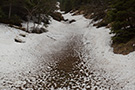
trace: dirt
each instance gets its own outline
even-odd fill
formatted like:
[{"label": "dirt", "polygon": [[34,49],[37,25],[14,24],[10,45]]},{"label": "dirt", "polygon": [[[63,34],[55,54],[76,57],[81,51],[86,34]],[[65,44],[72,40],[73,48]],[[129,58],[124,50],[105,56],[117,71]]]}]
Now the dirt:
[{"label": "dirt", "polygon": [[120,44],[116,43],[112,45],[114,53],[119,54],[127,55],[128,54],[134,51],[135,51],[135,38],[132,39],[126,43],[122,43]]}]

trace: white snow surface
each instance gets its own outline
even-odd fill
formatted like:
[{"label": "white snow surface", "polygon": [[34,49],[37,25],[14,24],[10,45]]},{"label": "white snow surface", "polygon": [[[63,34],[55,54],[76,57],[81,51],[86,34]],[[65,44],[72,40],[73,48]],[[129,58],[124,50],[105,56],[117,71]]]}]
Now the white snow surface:
[{"label": "white snow surface", "polygon": [[[3,24],[0,24],[0,79],[5,78],[7,79],[11,77],[15,77],[21,73],[34,72],[37,68],[38,70],[38,66],[37,66],[41,59],[45,59],[47,63],[48,62],[46,59],[47,57],[42,56],[46,53],[51,53],[51,51],[57,51],[62,45],[62,44],[58,42],[62,41],[66,41],[67,37],[71,35],[79,33],[83,35],[84,37],[84,43],[86,44],[86,48],[89,52],[91,54],[87,57],[89,57],[96,61],[95,68],[100,68],[106,71],[109,75],[116,79],[117,82],[124,84],[124,86],[123,90],[135,90],[135,52],[133,52],[127,55],[123,55],[115,54],[113,52],[113,48],[111,48],[111,36],[113,36],[109,34],[110,30],[106,28],[97,28],[92,26],[92,24],[88,24],[92,21],[87,19],[86,19],[81,15],[75,16],[71,16],[73,15],[69,13],[63,15],[65,18],[70,20],[74,19],[77,21],[69,25],[67,22],[58,22],[52,19],[51,23],[47,29],[49,32],[41,34],[29,34],[17,29],[15,29]],[[20,38],[26,42],[24,43],[16,43],[13,39],[17,37]],[[18,35],[22,33],[27,35],[25,36],[27,37],[22,37]],[[2,82],[1,80],[0,83]]]}]

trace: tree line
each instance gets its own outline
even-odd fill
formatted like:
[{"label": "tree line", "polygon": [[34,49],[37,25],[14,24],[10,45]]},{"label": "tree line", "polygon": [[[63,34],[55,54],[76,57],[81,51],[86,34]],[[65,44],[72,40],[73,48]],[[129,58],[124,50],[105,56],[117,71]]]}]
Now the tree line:
[{"label": "tree line", "polygon": [[29,23],[31,20],[38,24],[42,22],[47,23],[49,23],[49,17],[47,16],[52,15],[52,14],[56,9],[56,5],[57,1],[58,1],[62,4],[60,4],[61,10],[63,10],[66,12],[68,12],[72,10],[84,10],[86,15],[89,14],[91,14],[91,18],[96,21],[101,19],[103,20],[99,23],[98,24],[99,28],[101,26],[105,26],[109,24],[110,24],[111,28],[111,33],[113,33],[115,35],[112,37],[113,43],[125,43],[130,40],[130,39],[135,38],[135,0],[4,0],[0,0],[0,22],[3,23],[12,24],[16,25],[21,26],[22,21],[26,21]]},{"label": "tree line", "polygon": [[56,0],[0,0],[1,4],[0,2],[0,22],[3,23],[12,24],[20,26],[22,22],[23,21],[27,21],[29,22],[31,20],[37,23],[41,23],[41,21],[45,23],[48,23],[49,18],[48,17],[50,13],[55,11],[56,9]]},{"label": "tree line", "polygon": [[91,17],[95,20],[103,19],[102,20],[98,25],[101,26],[105,26],[109,24],[110,24],[111,28],[111,33],[112,33],[115,35],[112,37],[113,43],[125,43],[132,39],[133,38],[135,38],[135,0],[59,0],[61,3],[61,9],[67,12],[71,11],[72,10],[81,10],[79,9],[84,8],[82,9],[88,12],[86,13],[94,13],[94,16]]}]

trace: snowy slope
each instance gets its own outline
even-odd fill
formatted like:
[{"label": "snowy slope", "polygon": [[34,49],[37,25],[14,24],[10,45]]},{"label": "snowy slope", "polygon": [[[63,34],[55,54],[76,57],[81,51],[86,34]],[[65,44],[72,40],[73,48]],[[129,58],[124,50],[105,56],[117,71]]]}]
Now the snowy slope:
[{"label": "snowy slope", "polygon": [[[90,50],[90,56],[94,61],[95,59],[96,64],[94,63],[96,68],[99,68],[104,70],[109,76],[110,77],[114,78],[116,82],[120,84],[121,85],[119,85],[122,90],[135,90],[135,79],[134,81],[135,75],[135,57],[135,52],[130,53],[129,55],[125,55],[115,54],[113,52],[113,48],[111,48],[111,36],[113,36],[109,34],[110,30],[103,27],[98,29],[94,27],[91,25],[88,31],[87,29],[84,36],[86,37],[86,42],[91,42],[89,43],[91,44],[87,45],[87,49]],[[120,90],[119,88],[118,90]]]},{"label": "snowy slope", "polygon": [[[59,43],[62,41],[66,41],[67,37],[71,35],[79,33],[79,34],[83,35],[84,43],[88,53],[86,57],[87,57],[87,63],[90,69],[90,63],[93,62],[97,62],[95,63],[94,64],[94,68],[98,69],[102,69],[106,72],[105,77],[111,77],[117,81],[119,83],[123,90],[135,90],[135,59],[134,61],[135,56],[135,52],[133,52],[128,55],[123,56],[123,55],[114,54],[112,48],[110,47],[111,43],[111,36],[109,33],[110,30],[105,28],[100,28],[98,29],[92,26],[92,23],[89,27],[89,24],[91,20],[85,19],[82,15],[74,16],[68,13],[63,15],[65,18],[70,20],[74,19],[77,21],[71,24],[68,24],[68,22],[58,22],[52,19],[52,22],[47,29],[50,31],[39,35],[35,34],[29,34],[19,30],[12,28],[11,28],[6,25],[0,24],[0,88],[2,89],[3,82],[14,77],[17,77],[23,74],[32,73],[32,72],[36,72],[37,69],[42,68],[43,68],[42,64],[45,64],[42,62],[51,62],[47,60],[48,56],[44,56],[50,54],[54,51],[59,51],[60,47],[62,47],[64,43]],[[25,41],[25,43],[16,43],[13,39],[17,37],[18,37]],[[26,34],[26,37],[22,37],[18,35],[22,33]],[[17,78],[13,78],[17,81],[19,79]],[[16,82],[19,83],[21,82]]]},{"label": "snowy slope", "polygon": [[[73,24],[75,24],[79,29],[82,29],[82,32],[81,32],[84,36],[84,43],[88,44],[86,46],[86,47],[89,52],[89,56],[85,56],[88,58],[88,57],[92,59],[88,60],[88,64],[92,63],[91,62],[91,60],[95,60],[92,62],[96,62],[94,63],[94,67],[98,69],[102,69],[106,72],[106,76],[104,77],[110,77],[114,79],[115,79],[116,83],[120,84],[119,85],[115,85],[119,88],[118,90],[121,88],[123,90],[135,90],[135,52],[133,52],[127,55],[114,54],[113,52],[113,48],[111,46],[111,36],[113,36],[109,34],[110,32],[110,30],[106,28],[99,28],[99,29],[95,27],[94,28],[92,24],[89,25],[89,23],[92,21],[86,19],[81,16],[76,16],[74,17],[67,14],[68,17],[73,19],[76,18],[77,22]],[[89,65],[90,67],[91,69],[91,65]],[[66,15],[65,16],[66,18]]]},{"label": "snowy slope", "polygon": [[[0,67],[0,89],[5,88],[6,87],[2,87],[3,83],[7,82],[6,83],[6,84],[10,82],[11,83],[15,82],[19,80],[19,77],[22,77],[22,75],[26,75],[30,73],[34,73],[35,72],[41,68],[46,67],[46,69],[48,69],[47,65],[43,65],[48,63],[51,61],[47,61],[49,56],[45,56],[46,54],[48,55],[55,51],[58,51],[63,46],[60,42],[62,41],[66,41],[67,37],[77,31],[74,30],[74,25],[68,25],[68,23],[62,22],[58,22],[52,19],[52,22],[51,25],[46,29],[50,31],[49,32],[41,34],[29,34],[24,32],[17,29],[12,28],[7,26],[8,25],[1,24],[0,27]],[[16,38],[16,37],[21,39],[26,42],[24,43],[18,43],[13,40]],[[27,37],[22,37],[18,34],[25,34],[26,36]],[[21,82],[16,82],[19,83]],[[31,23],[30,25],[32,25]]]}]

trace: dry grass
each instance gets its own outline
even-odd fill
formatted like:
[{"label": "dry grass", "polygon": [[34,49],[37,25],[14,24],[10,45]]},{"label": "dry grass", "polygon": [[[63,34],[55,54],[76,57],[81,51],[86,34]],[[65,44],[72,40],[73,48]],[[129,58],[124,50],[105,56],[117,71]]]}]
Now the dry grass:
[{"label": "dry grass", "polygon": [[114,49],[114,53],[119,54],[127,55],[128,54],[131,52],[135,51],[135,38],[132,39],[128,42],[124,44],[125,43],[119,44],[116,43],[114,44],[112,46]]}]

